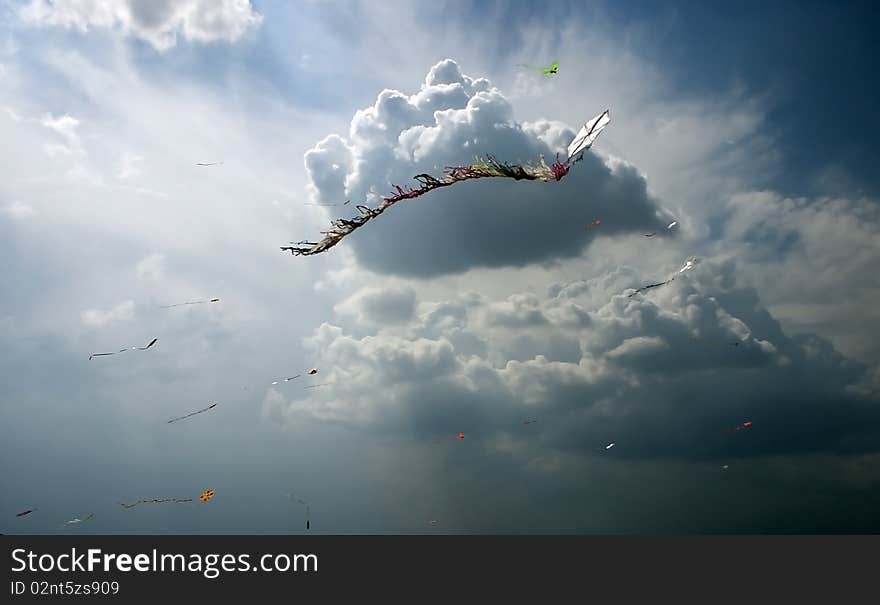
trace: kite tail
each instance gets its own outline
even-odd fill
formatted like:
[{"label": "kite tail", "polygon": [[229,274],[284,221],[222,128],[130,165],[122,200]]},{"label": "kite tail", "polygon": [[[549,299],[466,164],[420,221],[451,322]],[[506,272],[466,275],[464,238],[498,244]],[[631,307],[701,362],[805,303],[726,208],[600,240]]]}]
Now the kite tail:
[{"label": "kite tail", "polygon": [[421,185],[416,188],[397,185],[393,185],[395,191],[390,195],[382,198],[382,202],[374,209],[360,204],[356,206],[359,216],[348,219],[336,219],[331,222],[331,229],[321,232],[325,237],[318,242],[303,241],[280,247],[282,251],[290,251],[293,256],[304,256],[322,253],[336,245],[345,237],[371,220],[377,217],[397,202],[417,198],[435,189],[449,186],[462,181],[483,178],[511,178],[518,181],[523,180],[559,181],[568,173],[573,162],[560,162],[557,153],[557,160],[549,168],[541,156],[539,165],[505,163],[488,154],[485,159],[478,157],[472,165],[445,167],[443,176],[438,178],[426,173],[417,174],[413,178]]}]

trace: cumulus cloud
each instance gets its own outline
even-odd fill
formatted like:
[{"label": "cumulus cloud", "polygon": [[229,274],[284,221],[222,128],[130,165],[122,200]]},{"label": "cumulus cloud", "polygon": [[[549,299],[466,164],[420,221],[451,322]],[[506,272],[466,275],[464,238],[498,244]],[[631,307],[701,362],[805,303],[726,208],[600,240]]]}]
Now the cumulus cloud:
[{"label": "cumulus cloud", "polygon": [[[616,158],[604,159],[590,151],[563,181],[550,183],[497,180],[466,182],[401,205],[347,240],[362,265],[377,272],[424,277],[461,272],[474,267],[518,266],[576,256],[598,235],[582,226],[600,216],[605,235],[661,228],[667,215],[650,194],[646,180],[633,165]],[[447,165],[469,164],[476,155],[494,154],[500,160],[517,163],[535,161],[542,155],[550,159],[565,148],[575,132],[565,124],[547,120],[517,123],[509,100],[486,79],[464,76],[456,62],[446,58],[432,67],[417,93],[410,95],[389,88],[381,92],[373,106],[355,112],[348,137],[328,135],[304,156],[315,201],[338,203],[343,199],[364,200],[386,193],[395,184],[410,184],[414,173],[436,173]]]},{"label": "cumulus cloud", "polygon": [[161,52],[175,46],[179,34],[187,40],[199,42],[211,42],[221,40],[233,42],[241,37],[249,28],[259,25],[263,17],[255,12],[249,0],[54,0],[33,0],[21,9],[20,15],[24,21],[32,24],[76,29],[85,32],[92,28],[114,28],[145,41]]},{"label": "cumulus cloud", "polygon": [[[473,293],[438,302],[422,302],[406,326],[377,327],[362,335],[344,326],[325,323],[304,342],[325,370],[326,387],[297,400],[266,399],[266,414],[282,422],[307,417],[373,431],[432,437],[453,430],[464,430],[491,449],[517,433],[524,417],[540,417],[538,437],[542,457],[562,452],[589,454],[613,440],[631,457],[677,456],[696,459],[726,455],[772,454],[810,449],[833,451],[870,451],[880,446],[880,433],[869,428],[880,416],[863,387],[873,379],[863,366],[841,356],[828,342],[814,336],[788,336],[768,314],[753,288],[736,283],[737,265],[732,260],[715,259],[649,296],[629,298],[622,293],[642,280],[635,269],[625,267],[601,278],[555,284],[542,296],[524,292],[494,301]],[[753,432],[731,434],[731,429],[748,418],[754,422]]]},{"label": "cumulus cloud", "polygon": [[365,288],[335,307],[338,312],[354,315],[361,322],[367,322],[378,325],[384,325],[404,322],[408,322],[414,314],[416,302],[416,294],[413,288],[406,286],[380,289],[374,288]]},{"label": "cumulus cloud", "polygon": [[100,309],[90,309],[86,310],[81,313],[81,318],[84,324],[94,327],[103,327],[109,324],[129,320],[134,317],[135,312],[134,307],[134,301],[128,300],[117,305],[108,310],[104,311]]}]

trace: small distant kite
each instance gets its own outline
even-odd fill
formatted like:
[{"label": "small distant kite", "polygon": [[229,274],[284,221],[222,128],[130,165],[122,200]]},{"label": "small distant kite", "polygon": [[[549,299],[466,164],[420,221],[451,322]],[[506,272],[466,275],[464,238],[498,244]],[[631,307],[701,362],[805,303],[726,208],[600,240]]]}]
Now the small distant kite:
[{"label": "small distant kite", "polygon": [[[289,382],[298,378],[302,377],[302,374],[296,374],[296,375],[283,379],[284,382]],[[318,373],[317,369],[313,368],[306,372],[307,375],[314,375]],[[271,381],[271,385],[275,385],[279,384],[280,380],[276,380],[272,382]],[[312,385],[315,386],[324,386],[322,385]],[[305,387],[308,388],[313,388],[311,387]],[[329,382],[325,384],[330,384]]]},{"label": "small distant kite", "polygon": [[213,498],[215,493],[214,490],[205,490],[199,497],[199,498],[202,502],[206,502],[212,499]]},{"label": "small distant kite", "polygon": [[462,440],[465,438],[465,434],[462,432],[461,431],[458,435],[458,437],[461,441]]},{"label": "small distant kite", "polygon": [[102,356],[106,356],[113,355],[125,352],[129,350],[146,350],[150,348],[157,342],[158,338],[154,338],[153,340],[149,342],[146,346],[142,347],[132,347],[120,350],[116,352],[98,353],[94,353],[90,354],[89,359],[90,361],[93,357]]},{"label": "small distant kite", "polygon": [[750,421],[745,421],[733,430],[738,431],[750,428],[752,426],[752,422]]},{"label": "small distant kite", "polygon": [[304,389],[312,389],[331,385],[336,383],[330,382],[332,383],[323,383],[304,387]]},{"label": "small distant kite", "polygon": [[695,257],[690,257],[679,270],[677,274],[673,275],[670,279],[662,282],[647,285],[637,289],[627,296],[630,298],[641,292],[668,284],[675,280],[678,275],[691,270],[695,268],[700,261]]},{"label": "small distant kite", "polygon": [[590,229],[601,225],[601,221],[597,219],[585,226],[586,229]]},{"label": "small distant kite", "polygon": [[192,498],[181,499],[177,498],[159,498],[155,499],[141,499],[131,504],[127,504],[122,502],[117,503],[124,508],[129,509],[143,503],[186,503],[194,501]]},{"label": "small distant kite", "polygon": [[655,236],[656,234],[656,232],[652,232],[650,233],[644,234],[644,237],[650,238]]},{"label": "small distant kite", "polygon": [[519,64],[518,67],[540,72],[546,76],[550,76],[558,73],[559,65],[558,61],[554,60],[550,66],[537,66],[525,64]]},{"label": "small distant kite", "polygon": [[224,161],[220,161],[218,162],[197,162],[196,165],[199,166],[213,166],[222,165]]},{"label": "small distant kite", "polygon": [[438,524],[438,520],[430,520],[428,521],[429,525],[430,525],[434,526]]},{"label": "small distant kite", "polygon": [[699,259],[696,258],[691,256],[679,270],[679,274],[683,273],[690,270],[694,269],[699,262]]},{"label": "small distant kite", "polygon": [[722,470],[727,470],[729,467],[730,466],[726,464],[722,466]]},{"label": "small distant kite", "polygon": [[195,415],[206,412],[214,408],[219,404],[213,403],[206,407],[186,415],[169,420],[167,423],[171,423],[188,418]]},{"label": "small distant kite", "polygon": [[536,423],[538,422],[537,419],[528,419],[530,420],[526,420],[521,424],[526,425]]},{"label": "small distant kite", "polygon": [[187,305],[203,304],[208,303],[213,303],[220,302],[220,298],[212,298],[208,300],[202,300],[186,302],[173,304],[160,307],[161,308],[170,308]]},{"label": "small distant kite", "polygon": [[670,280],[653,284],[650,284],[637,289],[632,293],[627,296],[630,298],[639,293],[650,289],[659,287],[667,284],[674,280],[671,279]]},{"label": "small distant kite", "polygon": [[297,497],[292,494],[288,494],[288,497],[292,500],[296,500],[297,502],[305,507],[306,521],[306,530],[310,529],[310,507],[309,503]]},{"label": "small distant kite", "polygon": [[667,230],[670,229],[678,224],[677,220],[674,220],[666,226]]},{"label": "small distant kite", "polygon": [[17,517],[23,517],[37,511],[39,509],[29,509],[24,511],[20,512],[15,515]]},{"label": "small distant kite", "polygon": [[64,525],[70,525],[82,523],[86,522],[93,518],[96,515],[93,513],[91,513],[86,516],[82,518],[74,518],[65,522]]},{"label": "small distant kite", "polygon": [[613,443],[609,443],[606,447],[605,445],[605,450],[609,450],[615,446],[615,443],[611,442]]},{"label": "small distant kite", "polygon": [[741,341],[735,341],[730,343],[730,346],[735,346],[737,347],[741,345]]},{"label": "small distant kite", "polygon": [[475,164],[447,167],[440,178],[424,173],[412,177],[421,184],[417,189],[395,185],[395,192],[389,196],[381,198],[382,202],[374,209],[364,205],[356,205],[359,216],[348,219],[337,219],[332,221],[330,229],[322,232],[325,236],[319,241],[307,241],[291,242],[292,246],[280,246],[281,251],[288,251],[295,256],[315,255],[327,251],[348,235],[383,213],[399,201],[417,198],[435,189],[446,187],[468,180],[484,178],[511,178],[518,181],[559,181],[568,174],[572,166],[583,158],[583,153],[590,148],[600,133],[610,122],[610,110],[606,110],[583,125],[567,148],[567,159],[563,162],[558,160],[548,167],[542,156],[538,165],[502,163],[490,154],[485,160],[478,158]]}]

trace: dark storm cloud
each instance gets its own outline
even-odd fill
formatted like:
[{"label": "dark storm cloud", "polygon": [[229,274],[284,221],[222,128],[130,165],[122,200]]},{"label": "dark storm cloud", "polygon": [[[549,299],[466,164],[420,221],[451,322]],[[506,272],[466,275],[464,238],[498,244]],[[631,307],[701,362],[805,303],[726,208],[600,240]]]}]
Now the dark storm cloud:
[{"label": "dark storm cloud", "polygon": [[[435,306],[423,305],[408,327],[410,336],[379,328],[362,337],[348,336],[342,328],[324,324],[308,342],[329,372],[330,387],[303,400],[266,402],[279,418],[309,417],[391,434],[415,431],[428,438],[458,425],[485,439],[514,432],[523,418],[537,416],[542,420],[530,437],[548,451],[572,451],[587,455],[615,440],[615,455],[625,458],[677,457],[694,460],[804,452],[872,452],[880,449],[880,410],[873,399],[859,394],[853,387],[866,379],[866,368],[841,356],[826,341],[814,336],[787,336],[763,308],[753,289],[736,284],[736,264],[730,261],[710,262],[652,295],[631,299],[619,293],[630,276],[557,286],[546,298],[521,293],[497,303],[465,297]],[[734,431],[746,419],[754,423],[747,431]],[[479,343],[461,352],[455,342]],[[596,295],[608,301],[597,306],[592,301]]]}]

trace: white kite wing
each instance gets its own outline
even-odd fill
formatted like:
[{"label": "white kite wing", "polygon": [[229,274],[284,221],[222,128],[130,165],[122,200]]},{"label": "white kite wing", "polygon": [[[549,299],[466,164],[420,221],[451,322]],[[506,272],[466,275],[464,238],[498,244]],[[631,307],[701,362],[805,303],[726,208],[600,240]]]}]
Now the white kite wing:
[{"label": "white kite wing", "polygon": [[605,111],[587,122],[578,132],[567,148],[569,160],[590,147],[596,139],[601,131],[610,123],[610,109]]}]

